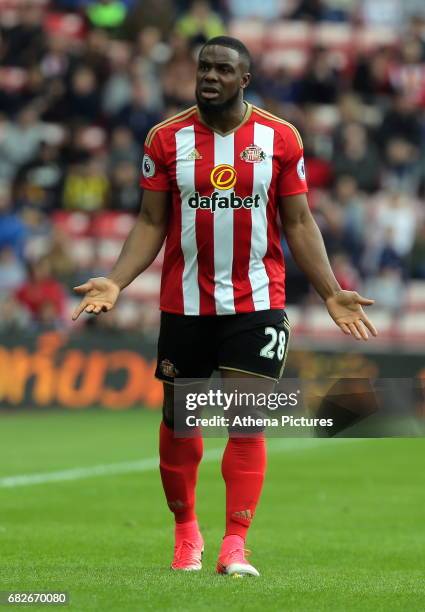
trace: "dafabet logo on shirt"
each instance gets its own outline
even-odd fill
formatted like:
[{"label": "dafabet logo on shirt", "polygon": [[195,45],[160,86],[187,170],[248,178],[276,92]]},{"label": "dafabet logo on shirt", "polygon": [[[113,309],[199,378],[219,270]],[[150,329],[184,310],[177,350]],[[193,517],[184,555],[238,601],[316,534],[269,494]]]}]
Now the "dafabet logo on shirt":
[{"label": "dafabet logo on shirt", "polygon": [[[243,198],[235,195],[233,188],[236,182],[237,176],[236,170],[233,166],[226,164],[221,164],[214,167],[210,175],[211,185],[218,190],[213,192],[210,196],[202,196],[197,190],[188,200],[188,204],[191,208],[209,210],[213,213],[218,209],[232,209],[247,208],[245,209],[258,208],[260,205],[260,195],[257,194]],[[233,190],[228,194],[225,195],[220,192]]]},{"label": "dafabet logo on shirt", "polygon": [[227,164],[221,164],[214,167],[210,175],[210,179],[213,186],[217,189],[221,190],[225,190],[232,189],[236,183],[237,177],[236,169],[232,166]]},{"label": "dafabet logo on shirt", "polygon": [[[219,191],[213,191],[210,196],[202,195],[197,191],[189,198],[187,202],[191,208],[198,208],[202,210],[208,210],[213,213],[218,209],[229,208],[233,209],[244,208],[258,208],[260,205],[260,196],[257,194],[243,198],[235,195],[235,192],[230,190],[235,186],[237,175],[236,170],[228,164],[220,164],[212,169],[210,176],[211,184]],[[230,191],[229,194],[219,193],[224,191]]]}]

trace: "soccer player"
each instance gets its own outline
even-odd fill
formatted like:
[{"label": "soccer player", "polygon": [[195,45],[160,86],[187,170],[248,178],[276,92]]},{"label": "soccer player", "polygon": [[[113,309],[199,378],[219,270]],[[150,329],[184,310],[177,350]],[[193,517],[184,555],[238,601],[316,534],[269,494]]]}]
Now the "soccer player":
[{"label": "soccer player", "polygon": [[[196,105],[151,128],[145,143],[141,183],[144,189],[141,211],[108,278],[93,278],[74,290],[84,297],[72,316],[75,320],[83,311],[95,314],[112,309],[121,291],[151,264],[166,240],[160,299],[161,319],[156,376],[164,382],[163,419],[160,428],[160,470],[166,499],[175,519],[174,570],[200,570],[203,545],[195,508],[195,486],[203,449],[201,437],[178,438],[173,435],[173,386],[182,378],[208,378],[216,368],[225,380],[236,376],[273,385],[281,377],[288,345],[289,325],[285,312],[285,270],[279,235],[278,214],[292,255],[322,298],[331,317],[344,333],[360,340],[377,333],[361,306],[374,303],[355,292],[341,290],[332,272],[320,233],[308,207],[302,143],[298,130],[288,122],[244,101],[244,90],[249,86],[251,57],[242,42],[230,37],[215,37],[202,46],[197,66]],[[217,564],[218,573],[259,576],[258,571],[245,559],[245,539],[260,497],[266,466],[265,440],[262,435],[237,437],[230,434],[221,465],[226,487],[226,526]]]}]

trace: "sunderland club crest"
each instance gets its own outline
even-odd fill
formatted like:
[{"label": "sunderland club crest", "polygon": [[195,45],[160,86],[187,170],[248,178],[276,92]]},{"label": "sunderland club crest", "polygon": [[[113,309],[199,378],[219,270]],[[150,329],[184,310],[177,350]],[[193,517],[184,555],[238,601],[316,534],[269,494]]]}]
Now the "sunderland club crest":
[{"label": "sunderland club crest", "polygon": [[162,373],[163,374],[168,377],[174,378],[178,375],[178,371],[170,360],[166,359],[163,359],[160,364],[160,369]]},{"label": "sunderland club crest", "polygon": [[241,152],[240,157],[244,161],[250,163],[259,163],[265,160],[266,156],[263,150],[259,146],[252,144],[247,147]]}]

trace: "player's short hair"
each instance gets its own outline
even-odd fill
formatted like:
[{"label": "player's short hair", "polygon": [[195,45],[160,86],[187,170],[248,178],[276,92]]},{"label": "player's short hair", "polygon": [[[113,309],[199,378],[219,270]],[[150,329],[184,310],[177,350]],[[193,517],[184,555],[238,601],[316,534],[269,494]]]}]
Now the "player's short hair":
[{"label": "player's short hair", "polygon": [[252,67],[252,59],[249,51],[242,41],[232,37],[226,36],[218,36],[208,40],[201,48],[200,55],[206,47],[214,45],[226,47],[233,49],[237,51],[240,57],[244,62],[246,66],[248,72],[250,72]]}]

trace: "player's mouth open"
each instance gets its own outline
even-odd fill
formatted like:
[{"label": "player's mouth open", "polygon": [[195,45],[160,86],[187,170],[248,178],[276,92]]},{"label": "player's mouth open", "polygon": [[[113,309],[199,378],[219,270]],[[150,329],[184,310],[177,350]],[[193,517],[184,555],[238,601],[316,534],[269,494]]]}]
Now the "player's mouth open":
[{"label": "player's mouth open", "polygon": [[220,94],[221,93],[217,90],[212,88],[203,88],[205,89],[201,89],[201,96],[206,99],[213,99],[217,98]]}]

